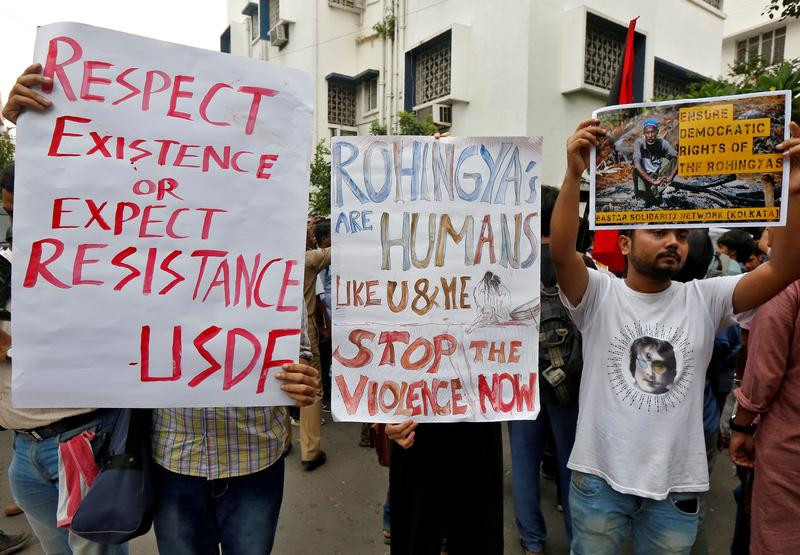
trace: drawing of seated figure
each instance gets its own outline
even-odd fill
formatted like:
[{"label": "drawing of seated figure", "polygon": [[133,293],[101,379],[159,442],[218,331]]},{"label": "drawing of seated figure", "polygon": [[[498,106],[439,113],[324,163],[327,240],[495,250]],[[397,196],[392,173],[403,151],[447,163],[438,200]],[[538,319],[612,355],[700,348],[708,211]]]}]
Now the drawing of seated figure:
[{"label": "drawing of seated figure", "polygon": [[475,319],[468,329],[470,331],[477,327],[481,327],[509,322],[511,318],[510,310],[511,300],[509,289],[501,283],[500,277],[488,270],[473,291],[473,299],[477,314]]}]

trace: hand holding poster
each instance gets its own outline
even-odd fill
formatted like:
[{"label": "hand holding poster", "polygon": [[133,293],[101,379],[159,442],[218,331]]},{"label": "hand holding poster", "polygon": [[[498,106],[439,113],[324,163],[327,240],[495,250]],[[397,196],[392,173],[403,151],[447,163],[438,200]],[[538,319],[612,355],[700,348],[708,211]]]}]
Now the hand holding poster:
[{"label": "hand holding poster", "polygon": [[55,83],[49,94],[54,106],[44,114],[24,113],[19,120],[13,282],[14,343],[13,402],[20,407],[231,406],[289,404],[273,375],[283,362],[297,361],[302,307],[302,261],[309,166],[312,92],[310,76],[292,69],[78,24],[54,24],[39,28],[34,56]]},{"label": "hand holding poster", "polygon": [[332,146],[333,324],[332,400],[334,417],[341,420],[382,422],[421,421],[478,421],[534,418],[538,414],[539,190],[541,138],[348,137],[335,139]]},{"label": "hand holding poster", "polygon": [[788,179],[788,169],[775,146],[787,138],[791,99],[788,90],[727,97],[625,105],[603,108],[593,114],[609,132],[593,151],[591,169],[590,225],[593,229],[646,227],[706,227],[713,224],[731,227],[784,225],[787,189],[781,185]]}]

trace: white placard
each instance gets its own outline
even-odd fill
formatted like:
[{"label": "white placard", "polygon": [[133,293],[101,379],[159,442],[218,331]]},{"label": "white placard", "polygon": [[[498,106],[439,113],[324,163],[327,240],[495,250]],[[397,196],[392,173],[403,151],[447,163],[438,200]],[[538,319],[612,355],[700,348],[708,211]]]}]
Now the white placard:
[{"label": "white placard", "polygon": [[276,405],[289,403],[274,376],[282,360],[297,361],[302,303],[302,281],[312,117],[312,84],[310,75],[281,66],[73,23],[57,23],[38,29],[34,59],[53,77],[52,108],[42,114],[26,112],[19,118],[14,233],[13,314],[13,404],[22,407],[151,407]]},{"label": "white placard", "polygon": [[539,181],[542,138],[341,137],[332,144],[333,331],[332,396],[334,416],[339,420],[397,422],[412,418],[421,421],[478,421],[534,418],[538,412],[539,221]]}]

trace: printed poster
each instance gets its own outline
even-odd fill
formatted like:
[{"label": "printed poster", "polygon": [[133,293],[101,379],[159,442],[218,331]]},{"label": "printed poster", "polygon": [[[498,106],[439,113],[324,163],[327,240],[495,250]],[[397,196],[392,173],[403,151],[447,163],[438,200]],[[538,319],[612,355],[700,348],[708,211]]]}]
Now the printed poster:
[{"label": "printed poster", "polygon": [[590,224],[592,229],[612,229],[646,227],[704,227],[713,226],[736,227],[785,225],[786,213],[782,208],[786,203],[788,189],[782,185],[787,182],[789,169],[775,146],[789,137],[791,106],[790,90],[733,96],[614,106],[595,110],[594,115],[608,132],[592,152],[591,171]]},{"label": "printed poster", "polygon": [[20,407],[185,407],[273,405],[292,404],[274,377],[282,363],[298,359],[312,108],[312,84],[310,75],[281,66],[73,23],[59,23],[38,28],[34,58],[54,80],[51,109],[42,114],[28,112],[19,117],[14,228],[13,317],[13,405]]},{"label": "printed poster", "polygon": [[367,136],[335,138],[332,145],[333,331],[332,406],[336,420],[371,422],[434,421],[488,421],[535,418],[538,412],[538,354],[541,138],[452,138]]}]

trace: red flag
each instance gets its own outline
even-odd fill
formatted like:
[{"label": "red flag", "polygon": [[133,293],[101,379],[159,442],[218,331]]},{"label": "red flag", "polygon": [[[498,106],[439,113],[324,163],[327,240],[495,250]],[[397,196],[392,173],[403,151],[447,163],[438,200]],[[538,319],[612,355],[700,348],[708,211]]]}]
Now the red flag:
[{"label": "red flag", "polygon": [[634,61],[634,50],[635,28],[638,17],[630,21],[627,33],[625,51],[623,60],[621,80],[618,103],[621,104],[633,103],[633,83]]},{"label": "red flag", "polygon": [[[636,17],[629,22],[624,53],[610,93],[607,105],[628,104],[633,102],[634,47]],[[608,266],[610,270],[618,274],[623,274],[625,260],[619,248],[618,243],[619,232],[615,230],[598,230],[595,234],[592,255],[594,259]]]}]

